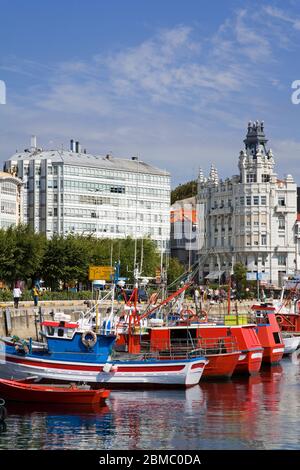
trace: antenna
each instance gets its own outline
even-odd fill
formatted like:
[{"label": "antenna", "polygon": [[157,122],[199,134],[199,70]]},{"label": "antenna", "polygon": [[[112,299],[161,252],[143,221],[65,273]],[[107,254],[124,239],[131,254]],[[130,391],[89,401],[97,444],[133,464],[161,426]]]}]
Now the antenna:
[{"label": "antenna", "polygon": [[[135,228],[135,234],[134,253],[134,276],[135,278],[138,277],[137,262],[137,222],[138,202],[139,182],[139,156],[137,153],[137,177],[136,196],[136,201]],[[137,281],[137,279],[134,280]]]}]

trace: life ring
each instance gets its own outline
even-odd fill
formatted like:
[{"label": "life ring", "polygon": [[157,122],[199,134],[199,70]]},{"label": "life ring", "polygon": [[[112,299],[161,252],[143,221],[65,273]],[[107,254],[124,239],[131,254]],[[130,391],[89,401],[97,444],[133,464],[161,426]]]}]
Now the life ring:
[{"label": "life ring", "polygon": [[284,320],[282,316],[280,315],[276,315],[277,324],[278,323],[280,324],[283,323]]},{"label": "life ring", "polygon": [[206,311],[205,310],[201,310],[201,314],[200,312],[201,317],[201,321],[206,322],[208,322],[208,315]]},{"label": "life ring", "polygon": [[88,348],[92,348],[96,344],[97,340],[97,335],[91,330],[90,330],[83,333],[81,339],[83,344]]},{"label": "life ring", "polygon": [[181,318],[182,317],[186,316],[191,317],[195,316],[195,312],[191,309],[187,308],[188,309],[182,309],[180,313]]}]

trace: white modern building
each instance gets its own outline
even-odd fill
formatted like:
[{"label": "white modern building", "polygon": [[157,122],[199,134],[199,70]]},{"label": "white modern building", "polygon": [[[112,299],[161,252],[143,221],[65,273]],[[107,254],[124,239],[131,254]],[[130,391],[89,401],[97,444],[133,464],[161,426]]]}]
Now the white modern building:
[{"label": "white modern building", "polygon": [[44,150],[36,146],[36,138],[32,136],[30,148],[15,154],[5,162],[4,170],[21,179],[24,185],[23,212],[24,223],[30,224],[36,231],[46,234],[49,239],[54,234],[94,234],[98,237],[119,238],[128,236],[135,237],[150,236],[161,250],[168,250],[170,234],[169,212],[170,206],[170,176],[167,172],[154,167],[134,157],[130,159],[119,158],[109,155],[104,156],[92,155],[82,151],[79,142],[71,141],[70,150]]},{"label": "white modern building", "polygon": [[0,172],[0,205],[1,209],[0,216],[0,229],[6,229],[11,226],[15,226],[22,222],[22,184],[21,180],[14,176],[5,172]]},{"label": "white modern building", "polygon": [[297,212],[297,186],[290,174],[280,180],[275,172],[275,163],[272,151],[267,146],[263,122],[249,122],[244,149],[239,154],[239,174],[223,181],[219,179],[216,169],[212,166],[209,176],[205,178],[201,169],[199,174],[198,185],[199,237],[200,248],[199,259],[202,277],[211,278],[222,275],[227,276],[236,262],[241,262],[247,267],[247,271],[252,274],[259,273],[263,280],[274,285],[281,284],[283,277],[294,273],[300,269]]}]

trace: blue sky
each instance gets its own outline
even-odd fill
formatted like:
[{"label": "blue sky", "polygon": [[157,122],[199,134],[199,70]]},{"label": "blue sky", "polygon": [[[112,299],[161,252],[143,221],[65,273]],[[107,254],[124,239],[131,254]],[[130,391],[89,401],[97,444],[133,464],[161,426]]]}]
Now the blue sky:
[{"label": "blue sky", "polygon": [[300,78],[300,1],[256,1],[144,0],[67,0],[44,2],[33,0],[0,0],[0,79],[5,81],[7,89],[7,105],[0,105],[0,158],[2,162],[16,150],[25,149],[31,134],[37,134],[40,147],[51,148],[67,147],[71,137],[79,140],[88,151],[104,155],[109,152],[116,156],[130,157],[137,154],[144,160],[171,172],[173,185],[194,178],[201,166],[207,174],[211,163],[215,163],[222,178],[237,173],[237,159],[249,120],[264,120],[267,135],[277,163],[278,175],[292,173],[300,186],[300,106],[291,103],[291,83]]}]

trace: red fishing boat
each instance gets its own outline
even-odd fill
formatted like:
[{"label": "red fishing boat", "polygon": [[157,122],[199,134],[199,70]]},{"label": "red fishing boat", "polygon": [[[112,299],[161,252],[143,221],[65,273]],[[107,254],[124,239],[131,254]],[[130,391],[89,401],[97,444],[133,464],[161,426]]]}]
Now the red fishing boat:
[{"label": "red fishing boat", "polygon": [[241,352],[238,347],[235,339],[232,335],[227,336],[219,332],[214,331],[215,326],[202,326],[199,329],[197,325],[160,326],[154,327],[149,326],[143,334],[132,335],[128,344],[128,335],[123,334],[123,340],[128,346],[128,351],[135,354],[149,352],[159,354],[159,357],[163,358],[165,354],[177,359],[190,355],[191,357],[199,355],[204,356],[208,361],[203,373],[203,378],[218,379],[226,379],[231,377],[237,365]]},{"label": "red fishing boat", "polygon": [[0,394],[7,400],[26,402],[66,404],[93,404],[103,402],[109,397],[110,391],[105,389],[98,389],[94,390],[85,386],[83,387],[72,385],[67,386],[39,384],[35,384],[18,381],[0,379]]},{"label": "red fishing boat", "polygon": [[127,317],[127,321],[123,324],[117,323],[118,338],[117,341],[117,348],[132,354],[149,353],[157,353],[159,358],[163,358],[165,354],[170,355],[175,359],[182,359],[187,355],[191,357],[204,356],[208,361],[203,372],[203,377],[209,379],[226,379],[231,377],[237,365],[241,352],[233,335],[227,335],[227,332],[223,333],[218,332],[215,324],[191,323],[191,319],[184,319],[181,314],[178,321],[173,319],[171,321],[150,317],[149,322],[143,323],[143,320],[147,318],[163,306],[168,305],[171,301],[185,292],[191,284],[187,282],[185,285],[155,306],[151,308],[141,315],[137,315],[136,310],[136,300],[134,296],[136,289],[133,292],[133,298],[128,301],[127,305],[131,305],[131,313]]},{"label": "red fishing boat", "polygon": [[231,326],[230,329],[237,341],[239,349],[241,350],[241,354],[237,365],[234,372],[234,375],[251,375],[256,374],[260,370],[262,362],[264,350],[257,335],[256,329],[256,325],[249,324],[241,326]]},{"label": "red fishing boat", "polygon": [[279,325],[276,319],[275,311],[275,307],[267,304],[258,304],[252,306],[252,310],[255,314],[257,330],[257,334],[261,344],[264,349],[263,356],[263,363],[270,364],[276,364],[282,359],[284,352],[284,344]]}]

